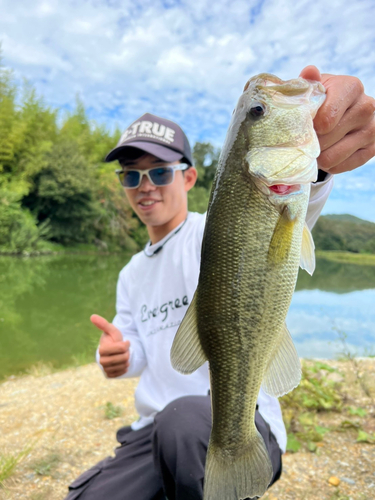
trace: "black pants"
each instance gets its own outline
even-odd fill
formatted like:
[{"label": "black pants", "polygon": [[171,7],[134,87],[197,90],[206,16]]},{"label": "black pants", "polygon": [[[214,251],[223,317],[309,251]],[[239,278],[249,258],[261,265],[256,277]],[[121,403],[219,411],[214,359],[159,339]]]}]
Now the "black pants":
[{"label": "black pants", "polygon": [[[206,454],[211,428],[211,404],[209,396],[191,396],[178,399],[167,405],[165,409],[156,415],[154,423],[135,432],[129,427],[120,428],[117,434],[117,439],[121,446],[116,449],[114,458],[108,457],[84,473],[69,486],[69,493],[65,500],[167,500],[201,500],[203,496],[203,483]],[[269,426],[256,410],[255,424],[264,439],[272,464],[274,473],[272,482],[277,480],[281,473],[281,451]]]}]

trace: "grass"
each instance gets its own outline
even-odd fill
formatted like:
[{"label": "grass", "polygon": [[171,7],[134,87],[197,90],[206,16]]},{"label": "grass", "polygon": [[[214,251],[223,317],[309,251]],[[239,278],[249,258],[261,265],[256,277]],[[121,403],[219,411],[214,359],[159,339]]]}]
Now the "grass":
[{"label": "grass", "polygon": [[338,390],[338,384],[334,382],[327,380],[327,375],[337,370],[321,362],[316,362],[312,364],[303,363],[302,368],[302,379],[300,385],[295,389],[280,399],[284,421],[288,432],[287,451],[296,452],[302,449],[306,449],[312,452],[316,452],[318,447],[318,443],[323,441],[325,434],[331,430],[331,429],[318,425],[317,412],[328,411],[341,412],[343,408],[343,399]]},{"label": "grass", "polygon": [[104,407],[104,415],[106,419],[113,419],[119,417],[123,414],[124,409],[120,406],[114,406],[112,402],[107,402],[105,406]]},{"label": "grass", "polygon": [[[73,368],[77,368],[84,365],[89,364],[94,362],[92,351],[91,349],[90,351],[78,354],[71,357],[69,362],[59,366],[55,366],[53,363],[40,361],[34,364],[29,367],[24,371],[12,376],[12,377],[22,377],[28,375],[35,377],[43,377],[55,373],[67,370]],[[95,337],[95,347],[97,343],[97,339]],[[0,380],[1,385],[2,380]]]},{"label": "grass", "polygon": [[0,454],[0,486],[3,487],[3,482],[7,479],[12,475],[14,470],[19,463],[30,453],[33,448],[35,444],[27,446],[17,454]]},{"label": "grass", "polygon": [[29,367],[25,372],[28,375],[30,375],[34,377],[42,377],[48,375],[49,375],[55,371],[56,371],[52,363],[48,362],[43,362],[41,361]]},{"label": "grass", "polygon": [[43,476],[53,476],[54,472],[61,461],[61,456],[56,453],[50,453],[43,458],[34,462],[31,466],[32,470],[37,474]]},{"label": "grass", "polygon": [[[363,443],[375,444],[375,435],[363,431],[361,419],[367,418],[368,413],[363,407],[344,404],[346,396],[342,390],[345,386],[345,378],[338,382],[328,379],[330,373],[336,372],[343,376],[338,370],[320,361],[302,363],[302,380],[298,387],[280,399],[284,422],[287,430],[287,451],[291,452],[306,451],[314,452],[318,451],[319,443],[324,440],[324,436],[329,432],[346,432],[350,430],[356,433],[356,442]],[[342,414],[343,418],[339,424],[331,427],[324,427],[319,424],[319,415],[323,412],[334,412]],[[344,361],[353,364],[353,370],[357,381],[366,395],[369,396],[369,390],[362,375],[359,371],[359,367],[353,354],[348,353]],[[342,338],[345,346],[345,337]]]},{"label": "grass", "polygon": [[47,500],[51,498],[51,495],[53,491],[54,490],[50,487],[48,487],[42,491],[38,491],[31,494],[30,500]]},{"label": "grass", "polygon": [[328,251],[318,250],[316,252],[316,256],[331,261],[335,262],[353,264],[362,265],[375,266],[375,254],[364,254],[348,252],[332,251]]},{"label": "grass", "polygon": [[[347,334],[343,331],[335,327],[333,329],[337,332],[339,340],[342,346],[342,350],[339,354],[339,360],[351,362],[357,381],[361,387],[366,396],[372,399],[374,404],[373,389],[369,384],[365,374],[360,374],[360,369],[358,363],[356,359],[356,354],[351,352],[346,342]],[[373,355],[369,356],[373,358]]]}]

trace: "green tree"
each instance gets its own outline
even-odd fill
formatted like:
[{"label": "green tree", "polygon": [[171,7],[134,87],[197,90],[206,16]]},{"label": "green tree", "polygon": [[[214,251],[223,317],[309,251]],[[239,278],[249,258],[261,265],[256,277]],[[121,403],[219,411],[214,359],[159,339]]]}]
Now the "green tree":
[{"label": "green tree", "polygon": [[193,154],[194,164],[197,169],[198,173],[198,178],[196,186],[200,187],[204,187],[205,189],[210,191],[212,183],[216,170],[220,154],[220,149],[216,148],[211,144],[207,142],[196,142],[193,148]]},{"label": "green tree", "polygon": [[206,142],[205,143],[197,142],[193,148],[193,154],[194,164],[198,172],[198,177],[196,185],[189,193],[188,196],[189,210],[204,213],[207,209],[212,183],[216,170],[220,154],[220,150],[216,148],[211,144]]},{"label": "green tree", "polygon": [[35,219],[29,211],[22,208],[19,195],[0,188],[0,252],[19,253],[36,250],[38,246],[40,235]]},{"label": "green tree", "polygon": [[92,177],[86,161],[79,151],[77,146],[73,141],[56,143],[50,152],[46,153],[44,166],[33,179],[33,187],[27,196],[22,199],[23,206],[29,209],[36,217],[40,223],[48,220],[50,239],[63,244],[68,244],[76,242],[92,242],[96,234],[93,225],[97,212],[93,199],[93,192]]}]

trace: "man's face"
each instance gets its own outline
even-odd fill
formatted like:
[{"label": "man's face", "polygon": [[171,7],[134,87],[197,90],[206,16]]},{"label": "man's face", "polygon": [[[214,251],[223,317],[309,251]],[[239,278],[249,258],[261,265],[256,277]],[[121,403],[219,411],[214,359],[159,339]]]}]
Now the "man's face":
[{"label": "man's face", "polygon": [[[164,186],[156,186],[152,184],[146,175],[143,176],[139,187],[134,189],[124,188],[129,202],[134,211],[145,225],[150,226],[161,226],[167,224],[172,220],[187,210],[187,198],[186,193],[191,187],[187,181],[188,175],[182,173],[182,171],[176,171],[174,175],[174,180],[171,184]],[[163,165],[167,163],[150,154],[146,154],[135,160],[130,160],[125,162],[124,169],[134,169],[145,170]],[[168,164],[177,164],[178,162]]]}]

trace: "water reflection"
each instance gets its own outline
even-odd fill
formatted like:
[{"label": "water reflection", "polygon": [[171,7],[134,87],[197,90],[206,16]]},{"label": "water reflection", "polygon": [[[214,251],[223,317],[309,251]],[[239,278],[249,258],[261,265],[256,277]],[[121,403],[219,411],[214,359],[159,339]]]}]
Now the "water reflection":
[{"label": "water reflection", "polygon": [[130,256],[66,255],[22,259],[7,257],[0,257],[0,379],[6,375],[17,373],[40,361],[49,362],[58,367],[71,362],[73,355],[92,360],[100,333],[90,324],[89,317],[94,312],[112,319],[115,309],[115,288],[118,274]]},{"label": "water reflection", "polygon": [[[365,266],[337,263],[318,259],[315,274],[311,277],[303,271],[300,272],[296,289],[288,315],[287,322],[298,352],[301,357],[312,357],[330,358],[338,356],[346,350],[358,355],[375,354],[375,266]],[[339,339],[346,337],[345,344]]]},{"label": "water reflection", "polygon": [[[63,255],[22,259],[0,256],[0,378],[23,371],[39,361],[50,362],[57,367],[70,363],[73,356],[92,361],[100,333],[89,323],[89,316],[95,312],[109,319],[114,316],[116,283],[119,272],[129,259],[127,255],[108,256],[88,255]],[[287,321],[301,357],[334,357],[342,347],[336,343],[338,335],[334,328],[347,333],[347,345],[361,355],[365,348],[373,352],[375,344],[375,267],[335,263],[319,259],[313,278],[301,271]]]},{"label": "water reflection", "polygon": [[316,289],[333,292],[341,294],[360,290],[375,289],[375,266],[368,266],[333,262],[323,259],[317,259],[315,272],[312,277],[304,271],[300,270],[297,283],[296,290],[312,289]]}]

